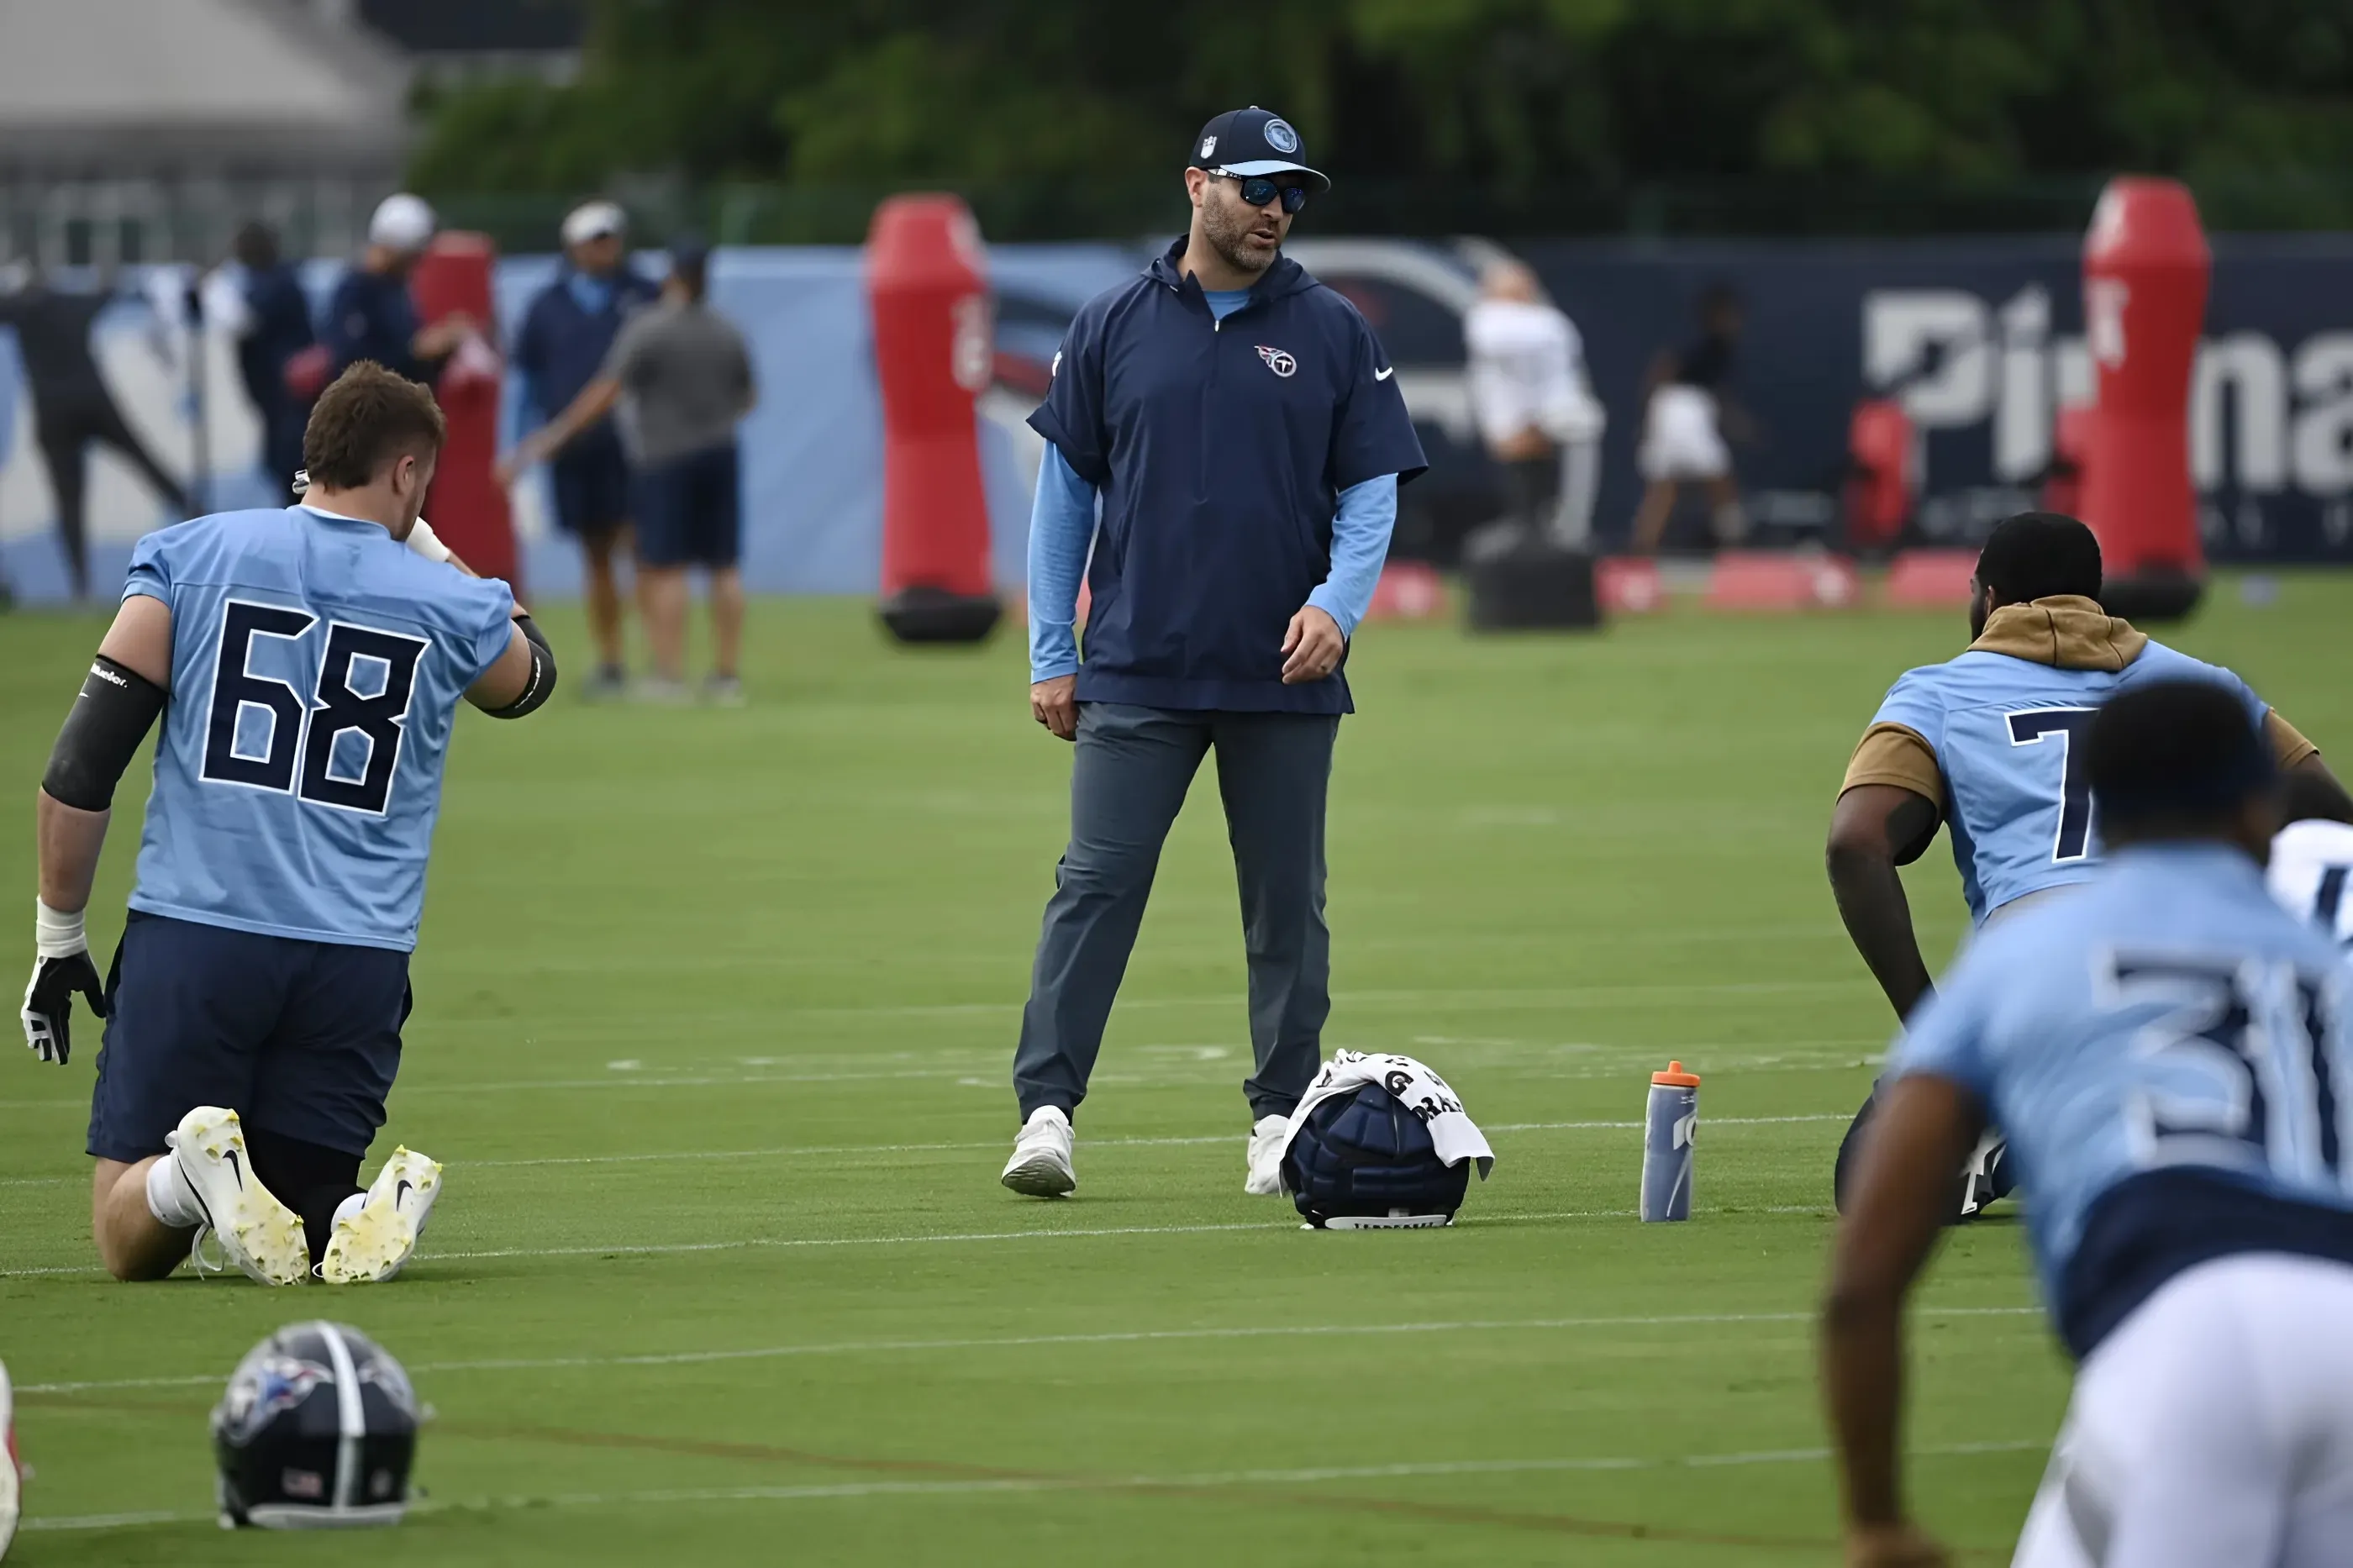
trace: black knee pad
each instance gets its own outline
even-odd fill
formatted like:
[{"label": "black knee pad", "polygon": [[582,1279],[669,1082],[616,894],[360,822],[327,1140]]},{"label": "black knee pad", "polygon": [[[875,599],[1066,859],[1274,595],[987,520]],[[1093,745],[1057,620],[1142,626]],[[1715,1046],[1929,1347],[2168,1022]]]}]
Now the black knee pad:
[{"label": "black knee pad", "polygon": [[[2007,1156],[2006,1145],[1998,1145],[1974,1192],[1967,1171],[1956,1177],[1944,1223],[1949,1226],[1966,1223],[1977,1217],[1985,1204],[2010,1194],[2015,1185],[2015,1172]],[[1853,1167],[1863,1142],[1865,1131],[1877,1114],[1877,1084],[1855,1116],[1840,1146],[1833,1171],[1834,1207],[1842,1215],[1849,1206]]]},{"label": "black knee pad", "polygon": [[309,1250],[314,1265],[323,1257],[336,1209],[353,1194],[364,1190],[357,1181],[362,1153],[343,1152],[248,1125],[244,1134],[255,1179],[302,1220]]}]

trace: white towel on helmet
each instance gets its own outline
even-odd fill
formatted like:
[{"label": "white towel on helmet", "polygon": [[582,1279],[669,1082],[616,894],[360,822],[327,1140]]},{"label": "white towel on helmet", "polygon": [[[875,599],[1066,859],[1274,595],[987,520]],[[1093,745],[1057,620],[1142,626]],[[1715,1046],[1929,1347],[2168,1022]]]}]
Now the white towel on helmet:
[{"label": "white towel on helmet", "polygon": [[1283,1146],[1285,1152],[1312,1110],[1335,1096],[1350,1095],[1365,1085],[1377,1085],[1414,1112],[1428,1128],[1439,1158],[1450,1167],[1467,1159],[1477,1161],[1480,1177],[1485,1180],[1495,1159],[1489,1145],[1448,1084],[1435,1070],[1415,1058],[1402,1055],[1361,1053],[1342,1049],[1325,1064],[1290,1121]]}]

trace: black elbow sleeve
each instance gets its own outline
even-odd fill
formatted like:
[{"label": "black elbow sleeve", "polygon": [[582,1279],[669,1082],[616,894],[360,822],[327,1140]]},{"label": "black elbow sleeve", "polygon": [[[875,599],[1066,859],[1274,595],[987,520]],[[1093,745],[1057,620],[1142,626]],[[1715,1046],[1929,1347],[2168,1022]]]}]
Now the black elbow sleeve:
[{"label": "black elbow sleeve", "polygon": [[523,691],[506,707],[488,710],[491,718],[514,719],[527,715],[543,706],[554,690],[557,680],[557,669],[552,648],[532,617],[526,615],[515,616],[514,624],[526,638],[532,659],[530,677]]},{"label": "black elbow sleeve", "polygon": [[63,805],[91,812],[109,810],[116,786],[166,701],[164,689],[104,655],[97,657],[55,745],[43,778],[42,790]]}]

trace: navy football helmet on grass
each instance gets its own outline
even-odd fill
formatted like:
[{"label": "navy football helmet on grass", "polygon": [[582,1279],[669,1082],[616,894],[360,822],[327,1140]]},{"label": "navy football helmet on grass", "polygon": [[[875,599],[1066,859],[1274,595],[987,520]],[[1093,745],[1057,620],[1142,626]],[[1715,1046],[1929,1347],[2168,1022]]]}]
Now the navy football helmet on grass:
[{"label": "navy football helmet on grass", "polygon": [[281,1329],[248,1353],[235,1373],[210,1421],[218,1471],[218,1503],[224,1526],[292,1529],[395,1524],[406,1513],[420,1411],[406,1375],[394,1357],[354,1328],[314,1321]]},{"label": "navy football helmet on grass", "polygon": [[1315,1228],[1434,1227],[1448,1225],[1466,1196],[1472,1162],[1466,1158],[1451,1166],[1442,1162],[1419,1115],[1377,1084],[1365,1084],[1353,1094],[1341,1093],[1314,1106],[1296,1130],[1283,1155],[1282,1185],[1309,1226]]}]

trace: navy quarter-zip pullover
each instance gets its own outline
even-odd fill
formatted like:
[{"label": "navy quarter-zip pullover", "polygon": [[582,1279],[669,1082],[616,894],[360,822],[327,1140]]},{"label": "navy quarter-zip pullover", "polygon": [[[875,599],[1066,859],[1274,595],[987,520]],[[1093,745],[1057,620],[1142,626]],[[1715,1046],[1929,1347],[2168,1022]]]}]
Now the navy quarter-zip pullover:
[{"label": "navy quarter-zip pullover", "polygon": [[1090,577],[1091,605],[1077,689],[1078,700],[1172,709],[1339,714],[1354,709],[1345,677],[1283,686],[1282,642],[1289,622],[1329,573],[1334,513],[1340,490],[1386,473],[1411,479],[1427,465],[1384,351],[1356,307],[1286,258],[1273,263],[1242,308],[1217,320],[1196,279],[1179,271],[1182,238],[1138,278],[1088,302],[1064,339],[1049,395],[1029,422],[1103,498]]},{"label": "navy quarter-zip pullover", "polygon": [[513,342],[512,359],[524,375],[528,390],[543,418],[554,419],[598,375],[627,316],[659,299],[659,288],[626,264],[611,278],[602,308],[588,310],[572,287],[576,273],[567,261],[531,303]]}]

